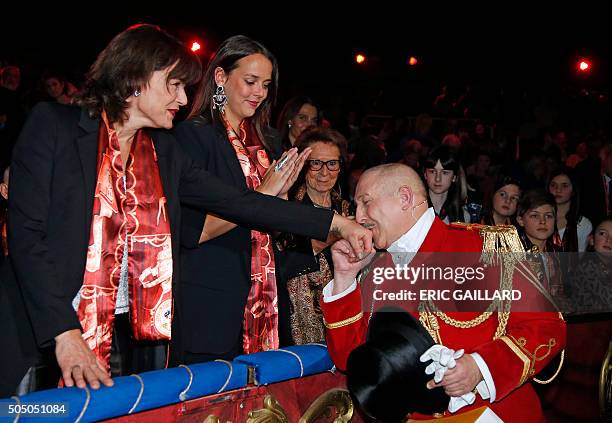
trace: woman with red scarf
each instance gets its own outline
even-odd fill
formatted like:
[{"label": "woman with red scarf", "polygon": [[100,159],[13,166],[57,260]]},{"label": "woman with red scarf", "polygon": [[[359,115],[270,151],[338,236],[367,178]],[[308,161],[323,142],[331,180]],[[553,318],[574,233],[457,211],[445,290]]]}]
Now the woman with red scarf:
[{"label": "woman with red scarf", "polygon": [[[34,108],[15,147],[11,169],[8,236],[10,256],[16,278],[0,282],[0,332],[4,337],[0,355],[0,397],[12,394],[30,366],[45,352],[57,359],[64,385],[97,388],[102,384],[111,385],[111,363],[121,363],[112,376],[164,367],[160,361],[137,363],[155,345],[163,344],[182,330],[179,322],[191,319],[182,315],[178,304],[179,290],[180,201],[242,223],[327,239],[330,228],[353,241],[356,256],[371,248],[367,231],[351,221],[250,191],[230,187],[193,163],[168,131],[179,108],[187,104],[185,87],[196,82],[202,73],[199,61],[184,44],[152,25],[137,25],[117,35],[101,53],[90,69],[79,107],[45,103]],[[284,167],[279,167],[266,192],[277,195],[294,171],[297,154],[291,151]]]},{"label": "woman with red scarf", "polygon": [[[181,291],[180,304],[183,308],[182,313],[191,317],[183,326],[186,330],[173,339],[176,362],[192,363],[221,358],[230,360],[237,355],[279,348],[279,320],[276,264],[270,234],[225,220],[184,205],[183,212]],[[239,35],[228,38],[220,45],[208,67],[194,100],[189,120],[177,126],[175,134],[182,147],[200,165],[224,181],[237,187],[269,193],[269,170],[282,151],[280,141],[270,136],[269,125],[270,110],[276,97],[278,78],[277,62],[269,50],[258,42],[244,36]],[[294,178],[275,194],[287,199],[287,192]]]}]

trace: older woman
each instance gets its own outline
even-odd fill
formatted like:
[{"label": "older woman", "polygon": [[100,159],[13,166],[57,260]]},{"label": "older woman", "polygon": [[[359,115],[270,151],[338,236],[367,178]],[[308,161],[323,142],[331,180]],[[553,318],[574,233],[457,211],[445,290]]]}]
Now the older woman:
[{"label": "older woman", "polygon": [[[184,321],[176,295],[179,257],[179,200],[244,223],[291,231],[302,227],[304,234],[326,239],[333,213],[315,214],[308,208],[300,209],[287,202],[249,191],[231,188],[195,165],[178,147],[172,135],[163,130],[172,128],[174,116],[187,102],[184,87],[200,79],[200,64],[185,45],[153,25],[137,25],[119,34],[105,47],[91,68],[81,101],[82,108],[46,103],[34,109],[16,145],[11,170],[8,238],[16,280],[3,280],[0,286],[0,329],[9,348],[0,348],[0,396],[10,395],[29,366],[46,347],[56,357],[66,386],[113,385],[109,375],[110,361],[122,361],[119,374],[158,367],[160,362],[139,366],[128,359],[148,349],[151,343],[167,342],[173,332],[181,332],[180,321]],[[367,233],[345,231],[358,225],[334,218],[333,226],[354,240],[356,256],[370,247]],[[279,192],[294,168],[295,151],[284,168],[279,166],[272,194]],[[110,360],[116,347],[128,349]],[[125,330],[121,335],[120,319]]]},{"label": "older woman", "polygon": [[[276,246],[280,251],[281,273],[286,285],[289,300],[291,341],[298,345],[313,342],[323,342],[325,338],[325,331],[322,314],[319,303],[323,288],[333,277],[333,269],[329,244],[306,237],[287,234],[283,234],[277,239]],[[303,183],[293,191],[292,199],[297,202],[317,208],[329,209],[343,216],[350,216],[349,202],[341,197],[338,187],[338,179],[345,161],[347,141],[339,132],[328,128],[316,127],[304,131],[296,141],[296,145],[300,151],[310,147],[312,151],[303,174]],[[281,316],[283,315],[283,302],[279,301]]]}]

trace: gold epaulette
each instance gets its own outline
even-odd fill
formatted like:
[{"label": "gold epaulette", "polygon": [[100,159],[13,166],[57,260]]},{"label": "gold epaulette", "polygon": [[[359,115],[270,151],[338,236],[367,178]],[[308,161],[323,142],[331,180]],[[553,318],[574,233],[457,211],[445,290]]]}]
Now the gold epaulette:
[{"label": "gold epaulette", "polygon": [[491,262],[493,253],[513,253],[513,261],[519,261],[524,259],[525,251],[515,226],[511,225],[496,225],[496,226],[480,224],[470,224],[459,222],[455,222],[450,225],[452,228],[477,231],[483,241],[482,253],[484,262]]}]

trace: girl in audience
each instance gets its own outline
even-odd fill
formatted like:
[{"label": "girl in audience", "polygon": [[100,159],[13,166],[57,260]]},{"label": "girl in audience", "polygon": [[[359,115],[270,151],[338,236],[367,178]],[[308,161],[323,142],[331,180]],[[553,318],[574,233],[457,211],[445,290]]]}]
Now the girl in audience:
[{"label": "girl in audience", "polygon": [[556,229],[554,235],[554,244],[564,252],[584,252],[587,247],[589,234],[592,232],[592,225],[588,218],[578,214],[580,203],[578,186],[571,169],[561,169],[552,173],[548,187],[549,191],[555,198],[557,211],[556,222]]},{"label": "girl in audience", "polygon": [[487,209],[483,216],[481,223],[489,225],[516,225],[516,212],[521,193],[520,182],[512,177],[501,175],[496,182],[494,194],[491,200],[491,204]]},{"label": "girl in audience", "polygon": [[470,217],[464,206],[467,195],[467,190],[462,168],[458,158],[454,151],[447,146],[443,145],[431,151],[427,157],[424,164],[424,173],[426,184],[428,188],[429,203],[434,209],[436,215],[446,223],[455,222],[470,222]]}]

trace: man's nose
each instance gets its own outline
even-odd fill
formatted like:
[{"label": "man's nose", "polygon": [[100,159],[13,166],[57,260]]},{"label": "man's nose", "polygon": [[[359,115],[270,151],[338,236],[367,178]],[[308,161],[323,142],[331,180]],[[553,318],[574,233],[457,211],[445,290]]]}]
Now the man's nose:
[{"label": "man's nose", "polygon": [[356,212],[356,216],[355,217],[357,222],[360,223],[360,224],[365,222],[365,212],[364,214],[363,209],[361,206],[357,206]]}]

